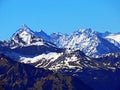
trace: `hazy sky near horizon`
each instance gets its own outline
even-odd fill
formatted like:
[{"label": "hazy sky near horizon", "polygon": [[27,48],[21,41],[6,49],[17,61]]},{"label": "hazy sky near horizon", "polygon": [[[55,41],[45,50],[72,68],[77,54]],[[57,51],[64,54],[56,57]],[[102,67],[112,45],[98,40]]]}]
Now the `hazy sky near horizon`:
[{"label": "hazy sky near horizon", "polygon": [[47,33],[47,34],[51,34],[53,32],[71,33],[79,29],[84,28],[91,28],[95,30],[96,31],[103,32],[107,31],[114,32],[120,32],[120,0],[0,0],[0,40],[5,40],[10,38],[15,31],[19,29],[22,24],[26,24],[29,27],[34,31],[37,31],[41,29]]}]

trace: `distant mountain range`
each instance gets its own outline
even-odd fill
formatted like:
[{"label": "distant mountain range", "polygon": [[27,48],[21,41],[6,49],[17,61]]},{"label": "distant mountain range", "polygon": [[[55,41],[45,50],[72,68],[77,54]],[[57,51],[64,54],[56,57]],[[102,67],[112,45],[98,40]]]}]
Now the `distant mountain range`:
[{"label": "distant mountain range", "polygon": [[[74,78],[80,80],[80,83],[82,83],[81,87],[89,87],[85,89],[78,89],[81,90],[119,90],[120,88],[119,86],[120,80],[119,76],[120,74],[120,33],[116,33],[116,34],[108,32],[103,33],[97,32],[89,28],[88,29],[84,29],[78,30],[69,35],[67,34],[58,33],[54,33],[50,35],[48,35],[42,30],[38,32],[35,32],[30,29],[27,25],[22,25],[22,27],[16,31],[8,41],[0,41],[0,53],[1,57],[0,64],[1,72],[0,79],[3,83],[5,79],[6,80],[6,84],[1,86],[7,88],[7,86],[14,89],[17,88],[23,88],[28,89],[28,87],[35,89],[36,85],[40,86],[41,84],[42,83],[43,87],[51,85],[50,88],[53,88],[54,84],[57,83],[62,85],[61,89],[56,87],[58,89],[48,89],[51,90],[79,90],[73,87],[75,85],[71,86],[75,89],[64,89],[66,88],[71,88],[67,86],[68,84],[73,85],[69,82],[64,82],[68,78]],[[30,74],[30,76],[37,77],[34,80],[29,77],[25,76],[31,73],[26,69],[29,68],[34,72],[36,72],[36,74]],[[42,81],[44,82],[43,84],[39,75],[39,74],[47,72],[49,72],[44,77],[46,78]],[[25,81],[21,78],[21,74],[22,72],[22,77],[26,77],[26,78],[30,79],[30,83],[27,82],[26,84],[22,83]],[[55,72],[59,73],[63,76],[57,76],[58,82],[54,82],[55,75]],[[18,76],[14,81],[12,81],[14,74],[14,69]],[[17,83],[17,79],[20,79],[19,86]],[[63,81],[66,86],[65,86],[61,84],[61,80]],[[37,68],[43,68],[44,72]],[[67,78],[63,79],[65,74]],[[12,82],[9,86],[8,82]],[[47,89],[40,89],[43,90],[49,90]],[[3,71],[4,71],[3,77],[2,75]],[[31,82],[32,79],[35,82]],[[53,82],[53,84],[49,84],[51,83],[49,82]],[[22,84],[25,87],[21,87]],[[48,81],[49,79],[48,84],[47,83],[47,79]],[[30,64],[31,65],[26,65],[26,64]],[[76,87],[80,88],[78,87],[80,86],[75,86]],[[51,74],[49,78],[48,76]],[[51,81],[51,77],[52,77],[52,81]],[[5,74],[8,73],[8,75]],[[11,60],[9,61],[6,60]],[[4,70],[2,71],[3,68]],[[30,85],[35,85],[33,86]],[[113,88],[118,88],[116,89]]]},{"label": "distant mountain range", "polygon": [[90,29],[84,29],[76,31],[70,35],[68,35],[57,33],[52,34],[51,36],[53,40],[50,40],[59,47],[62,48],[69,48],[73,50],[79,50],[83,51],[86,55],[94,57],[104,55],[102,54],[115,53],[120,51],[120,43],[118,42],[116,41],[118,40],[111,39],[111,34],[106,33],[102,33],[102,34],[98,32],[94,31],[93,30],[89,28]]},{"label": "distant mountain range", "polygon": [[4,46],[6,46],[12,49],[14,49],[20,47],[40,46],[46,46],[50,47],[50,46],[58,48],[64,48],[72,50],[72,51],[79,50],[83,51],[87,56],[93,57],[100,56],[105,54],[114,53],[120,52],[120,33],[118,33],[114,34],[109,32],[101,33],[94,31],[90,28],[86,29],[81,29],[77,31],[76,31],[69,35],[65,34],[58,33],[54,33],[50,35],[48,35],[42,30],[38,32],[35,32],[30,29],[27,25],[21,25],[23,26],[14,33],[9,41],[1,41],[1,45]]},{"label": "distant mountain range", "polygon": [[[1,53],[3,53],[7,56],[14,60],[24,63],[28,63],[33,65],[37,67],[46,68],[50,69],[51,70],[58,70],[62,68],[71,69],[75,68],[80,69],[87,67],[89,68],[91,67],[98,68],[99,64],[97,65],[93,62],[92,58],[100,58],[100,57],[109,55],[114,54],[119,54],[120,50],[120,44],[118,40],[119,40],[119,33],[115,34],[113,34],[109,32],[101,33],[94,31],[91,29],[85,29],[79,30],[74,32],[70,35],[58,33],[54,33],[50,35],[48,35],[42,30],[38,32],[35,32],[30,29],[27,25],[22,25],[22,27],[15,32],[12,36],[10,40],[6,41],[0,41],[0,49]],[[118,38],[113,38],[113,37],[117,37]]]}]

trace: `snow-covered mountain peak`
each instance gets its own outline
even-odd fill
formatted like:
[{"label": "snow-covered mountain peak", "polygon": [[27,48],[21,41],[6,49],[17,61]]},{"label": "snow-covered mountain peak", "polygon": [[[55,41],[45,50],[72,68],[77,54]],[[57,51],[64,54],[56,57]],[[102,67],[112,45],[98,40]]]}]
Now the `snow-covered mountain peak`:
[{"label": "snow-covered mountain peak", "polygon": [[29,29],[31,28],[29,28],[25,25],[21,25],[23,26],[19,29],[18,29],[16,33],[14,33],[11,39],[15,41],[15,42],[19,42],[19,40],[22,40],[24,43],[29,44],[30,42],[31,37],[34,35],[33,31]]},{"label": "snow-covered mountain peak", "polygon": [[25,24],[24,24],[22,25],[21,26],[16,32],[16,33],[13,34],[13,36],[17,34],[20,34],[24,32],[24,33],[33,34],[35,33]]},{"label": "snow-covered mountain peak", "polygon": [[82,33],[94,33],[95,31],[93,29],[89,28],[85,29],[80,29],[79,31]]},{"label": "snow-covered mountain peak", "polygon": [[43,39],[37,36],[34,32],[34,31],[31,30],[28,26],[24,24],[25,25],[20,26],[22,27],[16,31],[11,38],[11,40],[13,48],[15,48],[20,46],[24,47],[23,46],[38,45],[43,45]]},{"label": "snow-covered mountain peak", "polygon": [[21,38],[24,38],[29,35],[33,35],[34,33],[27,25],[23,24],[20,28],[20,29],[17,30],[16,33],[13,34],[12,39],[15,39],[17,35],[18,36]]},{"label": "snow-covered mountain peak", "polygon": [[21,28],[25,29],[24,30],[28,28],[29,27],[25,24],[21,25]]},{"label": "snow-covered mountain peak", "polygon": [[74,35],[80,36],[82,34],[88,35],[91,34],[95,34],[95,31],[90,28],[86,28],[88,29],[80,29],[72,33],[72,35],[73,35],[76,36]]},{"label": "snow-covered mountain peak", "polygon": [[[77,31],[76,31],[70,35],[66,36],[67,35],[61,35],[57,34],[59,35],[56,34],[52,35],[54,41],[52,42],[54,43],[59,47],[66,48],[70,49],[69,48],[74,51],[75,50],[79,50],[83,51],[86,55],[90,56],[103,55],[101,54],[111,53],[118,52],[119,50],[118,48],[111,43],[109,42],[105,39],[99,35],[100,34],[90,28],[86,29],[81,29]],[[107,35],[107,32],[106,33]]]}]

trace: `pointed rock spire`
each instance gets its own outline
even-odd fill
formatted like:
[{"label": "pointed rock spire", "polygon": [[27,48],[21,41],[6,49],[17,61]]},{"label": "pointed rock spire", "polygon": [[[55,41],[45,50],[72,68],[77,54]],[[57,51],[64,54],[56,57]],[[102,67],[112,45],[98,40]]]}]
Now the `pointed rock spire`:
[{"label": "pointed rock spire", "polygon": [[29,27],[25,24],[24,24],[20,26],[22,27],[21,28],[25,29]]}]

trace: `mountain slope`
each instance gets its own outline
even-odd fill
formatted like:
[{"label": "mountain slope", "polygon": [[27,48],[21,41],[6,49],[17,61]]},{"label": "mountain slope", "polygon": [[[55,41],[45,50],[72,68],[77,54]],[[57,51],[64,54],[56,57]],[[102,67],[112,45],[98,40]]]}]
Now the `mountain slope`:
[{"label": "mountain slope", "polygon": [[114,39],[109,38],[107,37],[103,37],[111,43],[115,45],[116,47],[120,48],[120,43],[118,42]]},{"label": "mountain slope", "polygon": [[48,35],[42,30],[39,31],[34,33],[36,34],[36,35],[42,38],[47,41],[51,41],[51,37]]},{"label": "mountain slope", "polygon": [[102,33],[98,32],[94,32],[99,36],[102,37],[107,40],[111,43],[118,47],[119,48],[120,48],[120,44],[119,41],[120,37],[120,33],[112,33],[107,31],[107,32]]},{"label": "mountain slope", "polygon": [[0,41],[0,48],[1,52],[5,53],[5,54],[13,59],[18,60],[21,58],[19,57],[33,57],[37,56],[41,54],[47,54],[52,52],[53,53],[59,53],[63,52],[64,49],[57,48],[56,45],[50,42],[45,40],[39,36],[37,36],[35,32],[33,32],[30,28],[25,25],[22,25],[22,27],[14,33],[12,37],[11,36],[11,40],[7,41]]},{"label": "mountain slope", "polygon": [[85,84],[80,80],[74,77],[70,76],[63,75],[59,73],[54,73],[51,71],[40,68],[34,68],[33,66],[29,65],[27,65],[15,62],[11,60],[5,56],[1,54],[0,57],[0,87],[1,85],[2,89],[9,90],[27,90],[29,89],[40,90],[38,89],[43,90],[79,90],[77,89],[82,90],[93,90]]},{"label": "mountain slope", "polygon": [[110,34],[105,37],[105,38],[112,39],[118,42],[119,44],[120,42],[120,33],[115,33],[117,34]]},{"label": "mountain slope", "polygon": [[66,53],[65,53],[56,60],[55,61],[55,62],[50,65],[50,69],[55,71],[59,71],[67,75],[72,75],[79,78],[88,85],[89,85],[95,90],[119,90],[120,76],[119,78],[120,72],[120,61],[119,63],[120,58],[120,54],[115,54],[109,55],[105,57],[97,58],[98,59],[94,58],[90,58],[87,56],[82,52],[77,50],[77,51]]},{"label": "mountain slope", "polygon": [[10,42],[9,40],[10,44],[9,44],[12,49],[14,48],[21,47],[25,47],[35,45],[37,46],[46,45],[46,46],[50,45],[55,47],[55,45],[49,42],[45,41],[44,40],[44,39],[36,35],[35,32],[34,32],[29,28],[25,25],[21,25],[23,26],[18,30],[17,31],[17,32],[13,34],[13,37],[12,35]]},{"label": "mountain slope", "polygon": [[65,45],[66,47],[69,39],[69,35],[60,33],[61,32],[56,32],[58,33],[54,33],[50,35],[51,39],[51,43],[52,42],[60,48],[65,48]]},{"label": "mountain slope", "polygon": [[[51,70],[58,71],[67,72],[71,72],[71,73],[84,71],[85,69],[100,70],[100,69],[107,70],[115,71],[115,70],[119,67],[111,64],[113,63],[109,61],[111,60],[102,60],[104,61],[95,58],[91,58],[87,56],[82,52],[79,50],[75,50],[77,51],[72,51],[68,53],[68,52],[63,53],[62,55],[58,57],[55,61],[49,64],[47,68],[49,68]],[[105,63],[108,62],[110,63]]]},{"label": "mountain slope", "polygon": [[91,56],[99,56],[104,54],[113,53],[120,52],[120,49],[113,44],[111,43],[107,40],[102,37],[101,37],[97,34],[96,33],[96,32],[91,29],[82,29],[84,30],[79,30],[68,36],[64,35],[54,35],[50,36],[53,38],[53,43],[54,43],[60,47],[65,48],[69,48],[73,50],[78,50],[78,49],[84,52],[86,55]]}]

